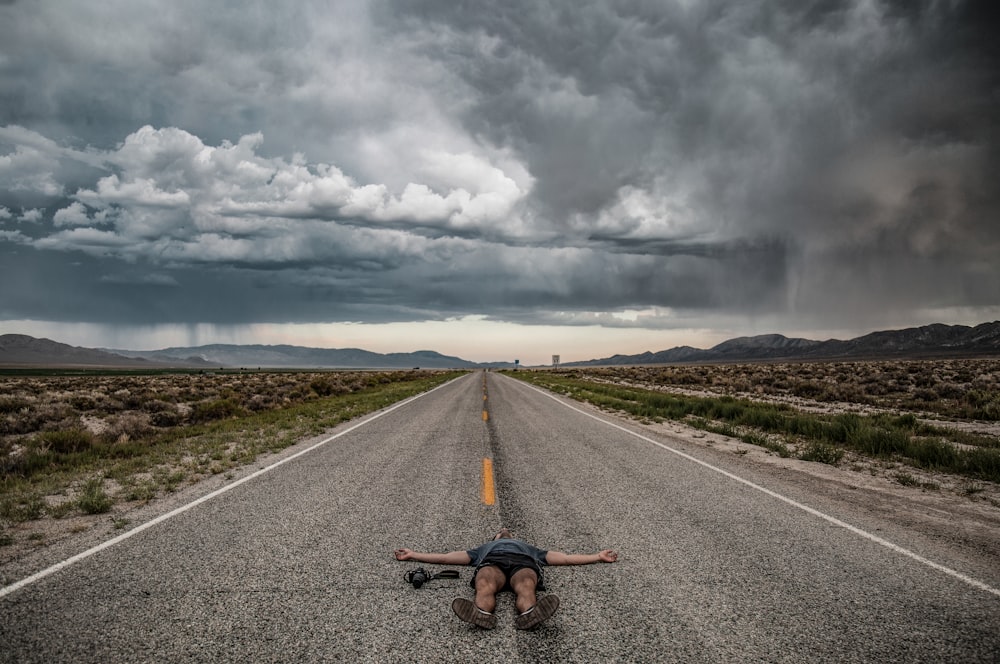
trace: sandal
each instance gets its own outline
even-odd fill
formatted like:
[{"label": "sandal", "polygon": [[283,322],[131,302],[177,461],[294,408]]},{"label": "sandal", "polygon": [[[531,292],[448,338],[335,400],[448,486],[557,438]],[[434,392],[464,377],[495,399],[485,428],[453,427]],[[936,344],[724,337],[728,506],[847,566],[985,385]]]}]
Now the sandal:
[{"label": "sandal", "polygon": [[495,628],[497,621],[496,616],[479,608],[473,601],[463,598],[456,598],[452,604],[452,608],[455,613],[461,620],[484,629],[491,629]]},{"label": "sandal", "polygon": [[559,598],[551,594],[547,594],[540,599],[537,603],[526,611],[518,615],[515,620],[515,625],[517,629],[526,630],[532,629],[551,617],[559,607]]}]

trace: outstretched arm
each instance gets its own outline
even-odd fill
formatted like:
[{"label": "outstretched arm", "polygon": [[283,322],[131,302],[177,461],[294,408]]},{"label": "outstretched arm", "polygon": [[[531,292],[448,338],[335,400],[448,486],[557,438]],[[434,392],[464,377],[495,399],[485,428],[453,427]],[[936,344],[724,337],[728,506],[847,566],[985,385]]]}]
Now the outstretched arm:
[{"label": "outstretched arm", "polygon": [[471,559],[466,551],[462,550],[445,553],[438,553],[416,552],[406,548],[400,548],[394,552],[397,560],[404,561],[411,560],[425,563],[451,565],[470,565]]},{"label": "outstretched arm", "polygon": [[546,558],[547,565],[580,565],[597,563],[601,562],[608,563],[612,563],[616,561],[618,556],[617,552],[610,549],[606,549],[592,554],[569,554],[558,551],[548,551]]}]

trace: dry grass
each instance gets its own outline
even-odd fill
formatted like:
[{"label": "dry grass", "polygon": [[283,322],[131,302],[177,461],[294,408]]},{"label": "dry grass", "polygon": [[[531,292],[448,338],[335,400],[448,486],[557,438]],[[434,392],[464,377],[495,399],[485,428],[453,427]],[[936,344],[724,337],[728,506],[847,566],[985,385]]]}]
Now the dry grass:
[{"label": "dry grass", "polygon": [[34,523],[118,512],[129,503],[141,504],[191,483],[253,462],[259,455],[275,452],[344,421],[372,411],[438,384],[455,375],[451,372],[418,371],[234,372],[35,374],[0,375],[0,545],[10,555],[13,544],[46,544],[48,528]]},{"label": "dry grass", "polygon": [[996,506],[1000,479],[1000,359],[950,359],[914,361],[877,361],[583,368],[517,372],[513,375],[602,407],[631,415],[649,423],[674,421],[761,448],[779,457],[852,468],[867,468],[878,474],[892,468],[896,484],[928,490],[943,486],[990,486],[990,491],[964,491],[972,499],[986,493],[985,499]]},{"label": "dry grass", "polygon": [[792,403],[806,401],[829,410],[850,408],[904,411],[962,420],[1000,421],[1000,359],[946,359],[940,360],[771,363],[683,366],[590,368],[563,370],[567,374],[620,384],[630,384],[651,389],[669,388],[757,399],[769,398]]},{"label": "dry grass", "polygon": [[221,373],[98,374],[76,375],[0,376],[0,444],[8,449],[47,432],[82,431],[104,442],[134,441],[174,427],[207,422],[259,411],[271,410],[334,395],[351,393],[374,385],[397,381],[412,372],[229,372]]}]

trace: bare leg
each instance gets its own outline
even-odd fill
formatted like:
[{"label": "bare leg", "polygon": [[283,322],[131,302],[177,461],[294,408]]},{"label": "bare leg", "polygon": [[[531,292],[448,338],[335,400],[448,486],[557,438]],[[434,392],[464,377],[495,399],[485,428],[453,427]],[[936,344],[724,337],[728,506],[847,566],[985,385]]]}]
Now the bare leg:
[{"label": "bare leg", "polygon": [[516,596],[515,603],[515,607],[519,613],[523,613],[536,604],[536,590],[538,579],[536,572],[529,568],[522,568],[513,574],[510,580],[510,584]]},{"label": "bare leg", "polygon": [[521,630],[533,629],[551,617],[559,607],[560,602],[558,597],[550,592],[536,602],[536,594],[538,577],[535,571],[528,568],[522,568],[511,577],[510,584],[516,595],[515,604],[518,614],[515,619],[515,626]]},{"label": "bare leg", "polygon": [[479,569],[475,578],[475,603],[480,609],[491,613],[495,610],[496,604],[496,593],[500,591],[506,583],[506,579],[502,571],[497,566],[488,565]]}]

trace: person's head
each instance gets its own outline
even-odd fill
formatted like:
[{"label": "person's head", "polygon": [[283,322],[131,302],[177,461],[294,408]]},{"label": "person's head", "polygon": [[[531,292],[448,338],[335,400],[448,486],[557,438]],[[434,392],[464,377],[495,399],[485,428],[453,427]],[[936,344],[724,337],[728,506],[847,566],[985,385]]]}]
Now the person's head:
[{"label": "person's head", "polygon": [[501,528],[501,530],[495,535],[493,539],[494,541],[502,539],[515,539],[513,532],[506,528]]}]

